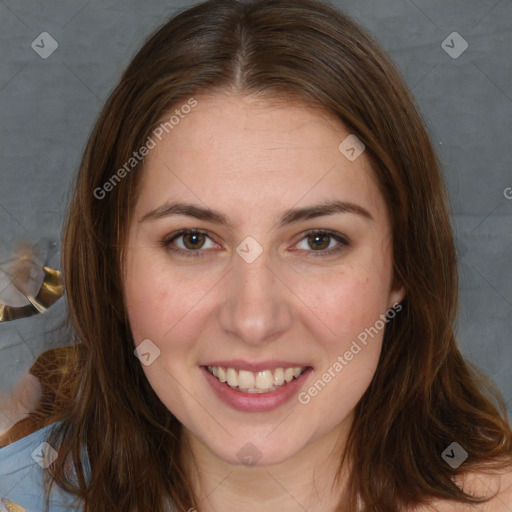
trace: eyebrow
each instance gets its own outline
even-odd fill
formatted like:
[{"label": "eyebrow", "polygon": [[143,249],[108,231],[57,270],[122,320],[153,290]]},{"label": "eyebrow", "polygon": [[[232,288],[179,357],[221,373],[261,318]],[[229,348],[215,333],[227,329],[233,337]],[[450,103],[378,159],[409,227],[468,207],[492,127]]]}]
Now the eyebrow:
[{"label": "eyebrow", "polygon": [[[370,212],[358,204],[335,200],[306,207],[286,210],[279,219],[276,225],[280,227],[301,221],[340,213],[349,213],[354,214],[369,220],[374,220]],[[145,214],[139,219],[139,223],[156,220],[171,216],[178,215],[189,216],[202,220],[225,226],[232,229],[233,225],[225,215],[213,209],[200,207],[190,203],[174,202],[167,202],[159,207]]]}]

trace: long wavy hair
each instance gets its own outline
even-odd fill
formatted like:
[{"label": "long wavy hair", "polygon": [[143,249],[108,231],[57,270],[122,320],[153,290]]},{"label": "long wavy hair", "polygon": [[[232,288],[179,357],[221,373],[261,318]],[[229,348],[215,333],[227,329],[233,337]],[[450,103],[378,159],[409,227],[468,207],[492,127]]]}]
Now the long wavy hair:
[{"label": "long wavy hair", "polygon": [[[407,288],[401,312],[386,328],[379,363],[373,379],[357,406],[340,472],[346,457],[356,454],[347,486],[345,511],[356,512],[359,502],[367,512],[396,512],[438,498],[470,503],[490,497],[474,497],[462,491],[453,478],[474,470],[507,468],[512,462],[512,434],[502,398],[496,386],[461,354],[454,336],[458,299],[458,278],[455,248],[440,165],[417,108],[396,67],[366,32],[331,4],[315,0],[211,0],[180,11],[146,39],[108,99],[95,124],[77,174],[63,232],[62,270],[75,346],[69,356],[69,398],[45,420],[55,422],[49,441],[60,455],[50,468],[52,481],[83,500],[85,512],[163,510],[167,498],[181,511],[201,508],[188,477],[180,451],[182,426],[151,388],[136,357],[123,294],[123,253],[144,167],[142,159],[102,197],[97,191],[144,145],[160,122],[181,104],[204,93],[223,91],[287,100],[297,99],[335,117],[362,141],[391,217],[395,278]],[[442,452],[455,440],[470,454],[463,464],[454,469],[442,459]],[[82,455],[86,445],[91,471],[87,474]]]}]

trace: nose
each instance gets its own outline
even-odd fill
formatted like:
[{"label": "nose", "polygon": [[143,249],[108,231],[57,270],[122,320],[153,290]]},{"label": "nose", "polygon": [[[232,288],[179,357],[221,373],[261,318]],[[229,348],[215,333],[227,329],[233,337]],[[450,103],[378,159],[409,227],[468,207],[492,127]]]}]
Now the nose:
[{"label": "nose", "polygon": [[219,321],[221,329],[226,333],[237,338],[250,345],[258,345],[267,343],[283,337],[292,324],[292,293],[268,258],[268,251],[264,251],[255,261],[249,263],[237,254],[233,254],[233,266],[231,270],[224,290],[225,298],[221,306]]}]

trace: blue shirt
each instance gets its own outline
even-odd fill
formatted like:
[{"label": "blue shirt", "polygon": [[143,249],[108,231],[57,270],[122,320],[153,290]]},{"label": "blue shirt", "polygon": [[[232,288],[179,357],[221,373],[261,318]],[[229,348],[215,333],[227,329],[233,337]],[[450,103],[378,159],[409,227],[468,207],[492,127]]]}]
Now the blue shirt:
[{"label": "blue shirt", "polygon": [[[50,445],[46,443],[50,431],[55,424],[52,424],[0,449],[0,512],[46,512],[43,479],[46,469],[58,455]],[[81,505],[75,496],[66,492],[55,483],[50,491],[49,512],[81,512]],[[85,476],[90,479],[90,467],[85,448],[83,454]],[[170,512],[177,512],[171,500],[169,498],[166,502],[166,509]]]},{"label": "blue shirt", "polygon": [[[0,512],[42,512],[46,510],[43,478],[47,468],[58,455],[50,445],[46,443],[49,432],[54,424],[39,430],[23,438],[0,449]],[[49,508],[50,512],[77,512],[81,510],[80,503],[76,497],[66,492],[54,483],[50,495]],[[89,470],[86,459],[86,472]]]}]

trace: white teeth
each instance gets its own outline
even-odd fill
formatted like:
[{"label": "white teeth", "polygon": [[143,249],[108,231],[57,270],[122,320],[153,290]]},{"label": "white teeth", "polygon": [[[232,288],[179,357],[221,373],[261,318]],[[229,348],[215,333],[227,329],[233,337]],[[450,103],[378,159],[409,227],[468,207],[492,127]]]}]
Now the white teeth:
[{"label": "white teeth", "polygon": [[275,386],[270,387],[272,388],[266,389],[260,389],[256,388],[246,389],[241,388],[238,390],[244,392],[248,393],[259,394],[270,392],[273,391],[277,389]]},{"label": "white teeth", "polygon": [[[237,383],[240,388],[250,389],[255,387],[255,380],[254,375],[253,373],[248,371],[242,370],[240,370],[238,374],[238,383]],[[256,387],[261,388],[263,387],[258,385]]]},{"label": "white teeth", "polygon": [[214,372],[216,368],[217,369],[217,373],[216,377],[221,381],[219,382],[226,382],[227,379],[226,372],[223,367],[214,367]]},{"label": "white teeth", "polygon": [[245,370],[237,370],[233,368],[214,367],[208,366],[208,371],[216,377],[221,382],[226,382],[230,387],[239,391],[250,393],[265,393],[274,391],[286,383],[300,376],[306,367],[275,368],[274,370],[263,370],[255,373]]},{"label": "white teeth", "polygon": [[238,377],[237,372],[235,369],[231,368],[227,368],[227,373],[226,371],[228,385],[235,387],[238,385]]},{"label": "white teeth", "polygon": [[280,386],[284,384],[284,372],[283,368],[276,368],[274,371],[274,385],[276,386]]},{"label": "white teeth", "polygon": [[[273,384],[274,378],[272,372],[269,370],[264,370],[266,371],[261,371],[257,373],[256,381],[256,385],[255,387],[259,389],[269,389]],[[240,387],[246,387],[244,386],[240,385]]]}]

